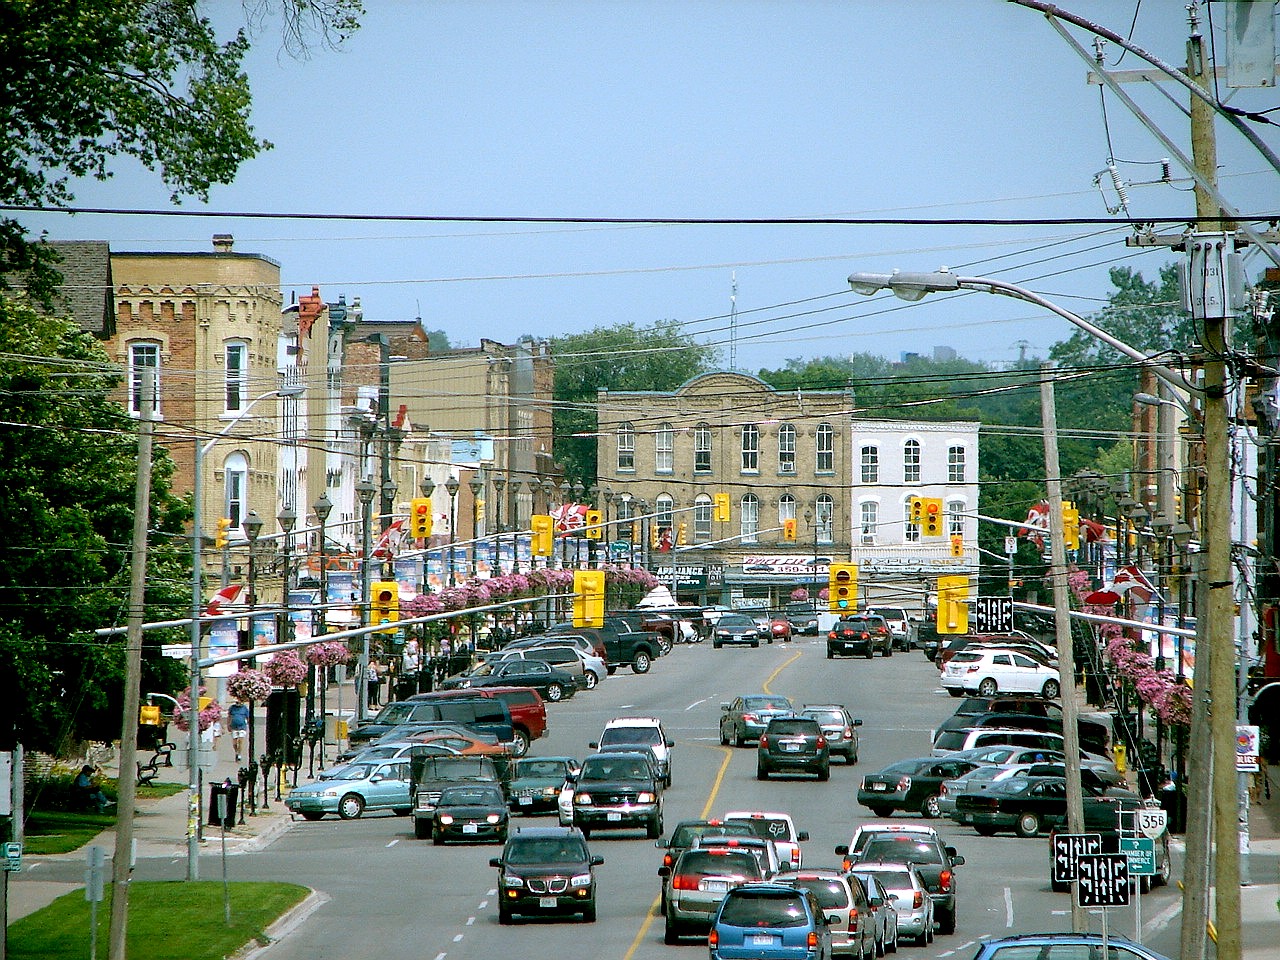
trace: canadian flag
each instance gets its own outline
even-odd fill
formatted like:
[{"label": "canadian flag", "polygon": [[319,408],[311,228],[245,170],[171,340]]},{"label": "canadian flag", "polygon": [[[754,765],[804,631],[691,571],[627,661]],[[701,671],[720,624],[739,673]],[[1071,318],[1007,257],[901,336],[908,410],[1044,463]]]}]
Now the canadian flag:
[{"label": "canadian flag", "polygon": [[1049,527],[1049,504],[1045,501],[1040,501],[1032,505],[1023,526],[1018,531],[1018,536],[1027,538],[1038,547],[1043,547],[1044,535],[1048,533]]},{"label": "canadian flag", "polygon": [[230,605],[235,603],[244,588],[243,584],[233,584],[218,591],[210,600],[205,612],[205,616],[216,616],[226,612],[223,605]]},{"label": "canadian flag", "polygon": [[1132,564],[1119,569],[1111,581],[1100,590],[1085,596],[1084,603],[1091,605],[1113,605],[1127,598],[1138,604],[1147,604],[1158,592],[1155,587],[1139,568]]}]

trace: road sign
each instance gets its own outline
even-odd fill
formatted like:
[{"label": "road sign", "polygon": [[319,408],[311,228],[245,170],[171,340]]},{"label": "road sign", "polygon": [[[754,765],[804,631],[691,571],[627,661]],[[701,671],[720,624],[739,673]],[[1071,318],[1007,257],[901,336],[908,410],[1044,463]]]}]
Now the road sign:
[{"label": "road sign", "polygon": [[1077,879],[1077,861],[1079,856],[1101,854],[1101,834],[1091,834],[1057,834],[1053,837],[1051,864],[1052,881],[1059,884],[1072,882]]},{"label": "road sign", "polygon": [[1011,536],[1006,536],[1004,539],[1004,546],[1006,555],[1012,556],[1016,554],[1018,549],[1018,544],[1017,537]]},{"label": "road sign", "polygon": [[1130,876],[1154,876],[1156,872],[1155,859],[1155,840],[1144,837],[1135,838],[1119,838],[1119,852],[1125,855],[1128,859],[1127,869]]},{"label": "road sign", "polygon": [[1135,811],[1136,826],[1138,831],[1153,841],[1159,838],[1167,830],[1168,816],[1166,810],[1154,808],[1141,808]]},{"label": "road sign", "polygon": [[1077,875],[1076,892],[1079,907],[1091,907],[1127,906],[1130,901],[1128,858],[1122,854],[1097,854],[1077,857]]},{"label": "road sign", "polygon": [[3,860],[3,870],[6,872],[15,872],[21,869],[22,842],[4,842],[2,846]]},{"label": "road sign", "polygon": [[979,633],[1007,633],[1014,629],[1012,597],[979,597],[976,602],[974,614],[974,630]]}]

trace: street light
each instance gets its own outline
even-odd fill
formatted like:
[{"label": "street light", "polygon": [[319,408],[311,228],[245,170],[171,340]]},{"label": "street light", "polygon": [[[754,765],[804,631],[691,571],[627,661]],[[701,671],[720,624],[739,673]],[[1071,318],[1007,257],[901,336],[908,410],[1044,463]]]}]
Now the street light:
[{"label": "street light", "polygon": [[472,477],[468,484],[472,497],[471,564],[471,577],[477,576],[478,570],[479,525],[479,509],[484,487],[484,480],[477,474]]},{"label": "street light", "polygon": [[[371,526],[371,507],[377,488],[367,478],[356,484],[355,489],[362,507],[362,614],[365,627],[371,625],[370,595],[371,591],[370,568],[372,547]],[[362,721],[367,718],[367,672],[369,660],[370,636],[368,632],[362,634],[362,647],[354,685],[357,693],[357,718]]]},{"label": "street light", "polygon": [[[242,523],[242,528],[249,543],[248,556],[249,607],[250,611],[246,641],[247,649],[251,651],[256,645],[255,631],[257,598],[256,593],[256,564],[257,544],[264,522],[255,511],[251,510]],[[250,714],[248,720],[248,765],[250,787],[250,813],[256,815],[256,791],[257,761],[255,757],[255,730],[256,722],[252,700],[249,704]],[[251,657],[247,660],[251,667],[256,666],[256,658]]]},{"label": "street light", "polygon": [[[327,496],[327,492],[323,492],[311,507],[319,522],[320,546],[320,593],[319,620],[317,632],[321,637],[327,634],[327,546],[326,523],[334,505]],[[306,708],[308,724],[315,721],[315,697],[317,681],[320,685],[321,735],[321,759],[323,768],[325,751],[324,734],[325,696],[328,680],[328,666],[319,669],[313,664],[310,669],[311,673]]]},{"label": "street light", "polygon": [[454,542],[456,538],[456,517],[457,495],[460,488],[460,483],[456,477],[451,476],[444,484],[450,500],[448,559],[449,584],[451,588],[456,585],[454,550]]}]

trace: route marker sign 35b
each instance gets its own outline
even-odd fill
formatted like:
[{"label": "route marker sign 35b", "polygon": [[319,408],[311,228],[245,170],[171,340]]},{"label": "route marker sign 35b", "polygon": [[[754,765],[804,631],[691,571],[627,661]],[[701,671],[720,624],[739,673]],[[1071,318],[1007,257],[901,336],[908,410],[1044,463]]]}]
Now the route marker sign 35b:
[{"label": "route marker sign 35b", "polygon": [[1135,812],[1137,830],[1145,837],[1153,841],[1157,839],[1167,830],[1168,816],[1166,810],[1153,808],[1141,808]]}]

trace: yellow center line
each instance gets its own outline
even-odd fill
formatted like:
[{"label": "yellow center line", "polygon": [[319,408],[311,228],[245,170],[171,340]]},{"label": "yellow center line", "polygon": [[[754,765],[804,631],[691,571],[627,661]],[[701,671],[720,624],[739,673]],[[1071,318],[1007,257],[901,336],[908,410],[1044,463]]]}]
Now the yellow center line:
[{"label": "yellow center line", "polygon": [[[733,754],[730,748],[721,746],[707,748],[719,750],[722,754],[722,759],[705,804],[701,812],[701,819],[708,819],[714,806]],[[630,946],[624,955],[623,960],[630,960],[643,942],[650,928],[658,916],[661,900],[660,894],[654,898],[646,912],[645,918]],[[772,672],[762,685],[763,692],[772,693],[768,686],[784,669],[802,656],[802,652],[798,651]]]}]

